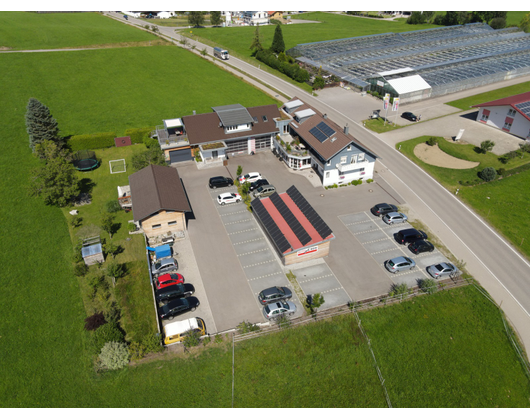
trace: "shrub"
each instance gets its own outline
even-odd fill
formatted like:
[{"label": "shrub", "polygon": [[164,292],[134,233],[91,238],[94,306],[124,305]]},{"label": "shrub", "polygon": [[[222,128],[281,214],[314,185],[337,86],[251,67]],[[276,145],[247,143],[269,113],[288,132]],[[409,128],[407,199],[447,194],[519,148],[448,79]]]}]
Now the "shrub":
[{"label": "shrub", "polygon": [[523,142],[525,143],[520,143],[520,151],[524,153],[525,152],[530,153],[530,142]]},{"label": "shrub", "polygon": [[503,176],[506,171],[504,167],[503,169],[502,167],[498,169],[497,168],[497,173],[499,176]]},{"label": "shrub", "polygon": [[259,326],[246,321],[244,321],[237,325],[237,329],[240,334],[244,334],[246,333],[260,330]]},{"label": "shrub", "polygon": [[438,289],[438,285],[433,279],[427,278],[428,279],[423,279],[419,281],[419,286],[422,291],[426,293],[431,294],[435,293]]},{"label": "shrub", "polygon": [[103,313],[94,313],[93,315],[86,318],[85,321],[85,330],[90,331],[94,331],[107,322],[104,317]]},{"label": "shrub", "polygon": [[193,330],[191,330],[185,337],[183,341],[183,345],[186,347],[195,347],[199,345],[201,341],[200,339],[201,335],[199,331]]},{"label": "shrub", "polygon": [[103,276],[99,274],[95,274],[88,277],[86,283],[88,285],[90,292],[90,296],[92,299],[95,295],[98,289],[102,286],[107,286],[107,285],[104,280],[105,280]]},{"label": "shrub", "polygon": [[128,230],[129,232],[133,232],[137,230],[138,228],[136,224],[132,222],[129,222],[128,225]]},{"label": "shrub", "polygon": [[105,206],[108,213],[113,213],[117,212],[121,210],[121,207],[118,200],[109,200],[111,201],[107,201]]},{"label": "shrub", "polygon": [[77,214],[73,216],[70,222],[71,226],[75,228],[80,226],[82,222],[83,218],[78,215]]},{"label": "shrub", "polygon": [[282,315],[275,317],[273,321],[279,328],[287,328],[291,326],[291,318],[285,315]]},{"label": "shrub", "polygon": [[115,146],[114,139],[116,136],[116,132],[108,132],[104,133],[100,133],[81,135],[76,135],[71,137],[67,142],[72,151],[87,150],[99,149],[111,147]]},{"label": "shrub", "polygon": [[82,262],[78,262],[74,267],[74,274],[79,277],[81,277],[85,275],[88,271],[89,270],[83,260]]},{"label": "shrub", "polygon": [[362,180],[360,179],[356,180],[354,180],[350,183],[355,186],[357,185],[361,185],[362,184]]},{"label": "shrub", "polygon": [[148,149],[154,148],[158,148],[159,144],[158,140],[150,137],[146,137],[143,142]]},{"label": "shrub", "polygon": [[314,81],[313,84],[313,88],[316,89],[321,89],[325,87],[325,83],[324,79],[320,76],[317,76]]},{"label": "shrub", "polygon": [[484,154],[492,150],[495,144],[493,141],[489,140],[484,140],[486,141],[481,142],[480,148],[480,152]]},{"label": "shrub", "polygon": [[124,335],[123,333],[115,322],[108,322],[101,326],[92,333],[92,341],[94,353],[99,353],[104,345],[108,342],[124,342]]},{"label": "shrub", "polygon": [[479,177],[483,180],[487,182],[493,181],[496,178],[497,174],[495,168],[491,167],[486,167],[480,172],[479,173]]},{"label": "shrub", "polygon": [[369,179],[365,181],[368,183],[371,183],[375,181],[373,179]]},{"label": "shrub", "polygon": [[399,284],[395,284],[393,285],[389,294],[392,297],[400,297],[404,298],[408,296],[411,291],[406,284],[407,283],[401,283]]},{"label": "shrub", "polygon": [[145,337],[139,342],[134,341],[130,344],[129,349],[129,354],[132,360],[139,360],[143,358],[146,354],[161,351],[160,339],[156,334],[152,334]]},{"label": "shrub", "polygon": [[125,136],[129,136],[131,139],[131,143],[136,144],[142,143],[146,143],[146,140],[154,140],[157,145],[158,141],[149,137],[149,135],[156,127],[144,127],[142,128],[137,128],[129,129],[125,130]]},{"label": "shrub", "polygon": [[103,347],[99,355],[99,359],[104,368],[111,370],[116,370],[122,368],[128,364],[129,360],[129,354],[128,349],[126,344],[121,342],[107,342]]},{"label": "shrub", "polygon": [[237,177],[241,176],[241,175],[243,171],[243,169],[241,165],[238,165],[237,171],[236,173]]},{"label": "shrub", "polygon": [[435,146],[438,142],[437,138],[435,137],[431,137],[425,142],[430,146]]},{"label": "shrub", "polygon": [[501,29],[506,27],[506,19],[502,17],[498,17],[491,20],[490,25],[493,29]]},{"label": "shrub", "polygon": [[132,155],[132,166],[135,171],[138,171],[152,164],[162,166],[167,166],[165,157],[164,152],[157,148],[152,148],[142,152]]}]

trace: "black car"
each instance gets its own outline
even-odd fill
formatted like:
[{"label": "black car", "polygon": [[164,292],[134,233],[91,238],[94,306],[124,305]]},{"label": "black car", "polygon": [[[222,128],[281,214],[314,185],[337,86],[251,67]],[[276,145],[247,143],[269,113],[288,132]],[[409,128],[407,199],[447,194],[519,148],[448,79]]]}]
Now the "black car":
[{"label": "black car", "polygon": [[417,121],[417,116],[411,112],[406,112],[402,113],[401,117],[408,120],[413,121]]},{"label": "black car", "polygon": [[409,243],[413,243],[420,240],[429,239],[426,233],[422,231],[417,230],[413,228],[408,228],[410,229],[405,229],[400,231],[396,233],[395,238],[398,243],[403,244]]},{"label": "black car", "polygon": [[195,311],[199,304],[199,300],[194,297],[187,297],[189,298],[184,298],[172,300],[162,307],[158,308],[158,314],[161,320],[167,319],[172,320],[176,316],[183,313],[190,311]]},{"label": "black car", "polygon": [[188,283],[182,283],[180,284],[172,285],[156,291],[155,294],[155,299],[159,302],[166,302],[173,299],[187,297],[191,296],[195,291],[194,286]]},{"label": "black car", "polygon": [[291,290],[286,287],[278,287],[274,287],[268,288],[260,292],[258,296],[259,301],[262,305],[266,305],[282,300],[286,300],[291,298],[292,294]]},{"label": "black car", "polygon": [[431,252],[434,250],[434,246],[429,241],[423,240],[419,240],[417,241],[409,244],[408,248],[412,253],[417,254],[425,252]]},{"label": "black car", "polygon": [[265,179],[260,179],[251,183],[250,188],[249,186],[249,191],[252,191],[263,185],[267,185],[270,183]]},{"label": "black car", "polygon": [[370,209],[371,213],[375,215],[376,216],[383,216],[391,212],[397,212],[397,208],[395,205],[384,203],[379,203],[381,204],[377,204],[372,208]]},{"label": "black car", "polygon": [[224,187],[233,186],[234,183],[232,179],[227,177],[219,176],[214,177],[210,178],[209,183],[209,187],[213,189]]}]

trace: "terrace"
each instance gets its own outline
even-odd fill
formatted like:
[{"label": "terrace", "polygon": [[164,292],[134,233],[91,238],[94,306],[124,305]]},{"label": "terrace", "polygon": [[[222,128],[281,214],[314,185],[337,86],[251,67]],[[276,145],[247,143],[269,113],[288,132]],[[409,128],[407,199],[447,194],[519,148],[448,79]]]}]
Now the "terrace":
[{"label": "terrace", "polygon": [[274,149],[280,158],[292,169],[305,169],[311,167],[311,156],[304,143],[296,136],[294,137],[289,134],[282,134],[281,136],[277,136],[274,140]]},{"label": "terrace", "polygon": [[158,139],[159,144],[162,150],[178,147],[187,146],[189,145],[189,141],[186,134],[184,130],[181,131],[173,129],[167,129],[164,125],[156,126],[156,132]]}]

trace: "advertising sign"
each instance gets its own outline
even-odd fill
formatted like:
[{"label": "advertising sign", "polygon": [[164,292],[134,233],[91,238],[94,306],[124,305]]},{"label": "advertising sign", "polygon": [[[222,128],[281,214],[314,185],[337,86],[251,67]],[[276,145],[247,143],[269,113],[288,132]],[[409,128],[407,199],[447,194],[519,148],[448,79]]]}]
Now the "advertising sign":
[{"label": "advertising sign", "polygon": [[394,98],[393,102],[392,111],[397,111],[399,107],[399,97],[395,97],[397,98]]},{"label": "advertising sign", "polygon": [[297,254],[298,257],[310,254],[318,251],[318,246],[315,246],[311,247],[298,251]]},{"label": "advertising sign", "polygon": [[384,102],[384,109],[387,110],[389,105],[390,98],[390,94],[388,92],[386,95],[385,93]]}]

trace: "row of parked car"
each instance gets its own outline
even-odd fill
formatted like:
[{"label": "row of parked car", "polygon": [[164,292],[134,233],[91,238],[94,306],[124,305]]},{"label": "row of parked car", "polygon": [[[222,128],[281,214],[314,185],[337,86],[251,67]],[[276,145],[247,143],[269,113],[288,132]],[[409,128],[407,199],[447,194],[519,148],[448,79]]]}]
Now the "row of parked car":
[{"label": "row of parked car", "polygon": [[[286,287],[281,287],[275,286],[261,291],[258,295],[259,302],[263,305],[263,315],[269,320],[281,316],[292,316],[296,311],[296,306],[293,302],[289,300],[292,296],[291,290]],[[250,172],[237,178],[240,183],[250,182],[249,190],[255,198],[269,196],[276,192],[276,188],[267,181],[259,172]],[[224,187],[233,186],[234,183],[232,179],[221,176],[216,176],[209,179],[209,187],[213,189]],[[218,203],[222,205],[241,201],[241,196],[237,193],[222,193],[217,198]]]},{"label": "row of parked car", "polygon": [[[413,254],[417,255],[424,252],[430,252],[434,251],[434,247],[432,243],[426,240],[429,238],[425,232],[411,228],[401,230],[394,235],[397,242],[404,245],[408,244],[408,248]],[[376,216],[381,216],[383,221],[388,224],[392,224],[398,221],[405,222],[408,218],[402,213],[397,212],[397,206],[385,203],[381,203],[374,206],[370,211]],[[411,270],[415,268],[416,264],[414,260],[405,256],[398,256],[385,262],[385,266],[387,270],[393,273],[405,270]],[[426,268],[427,273],[436,279],[458,273],[458,269],[452,264],[448,262],[442,262],[437,264],[431,265]]]}]

